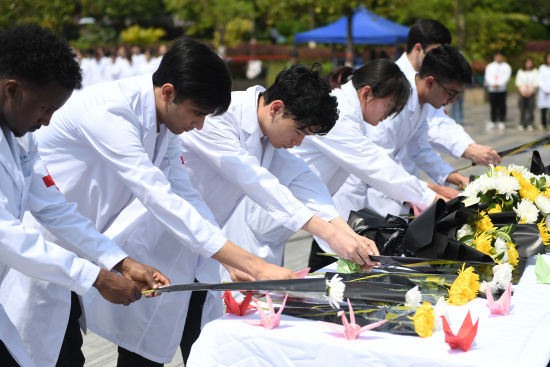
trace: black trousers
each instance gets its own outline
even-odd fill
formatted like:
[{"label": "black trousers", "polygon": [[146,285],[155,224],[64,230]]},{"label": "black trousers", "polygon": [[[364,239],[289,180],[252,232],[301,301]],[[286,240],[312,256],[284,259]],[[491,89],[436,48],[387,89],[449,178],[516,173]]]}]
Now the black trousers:
[{"label": "black trousers", "polygon": [[119,346],[118,348],[118,352],[117,367],[162,367],[164,364],[152,361],[145,358],[140,355],[125,349]]},{"label": "black trousers", "polygon": [[490,111],[491,117],[491,121],[496,122],[504,122],[506,119],[506,98],[507,92],[489,92]]},{"label": "black trousers", "polygon": [[543,127],[546,128],[548,126],[547,124],[548,110],[550,109],[546,108],[542,108],[541,111],[541,122]]},{"label": "black trousers", "polygon": [[317,255],[317,253],[322,253],[326,251],[322,250],[314,238],[311,246],[311,250],[308,262],[308,267],[311,267],[310,272],[314,272],[326,266],[335,262],[335,258],[328,256]]},{"label": "black trousers", "polygon": [[71,292],[71,307],[69,320],[58,359],[56,367],[79,367],[84,366],[85,359],[81,349],[83,342],[80,326],[78,321],[82,314],[82,310],[77,293]]},{"label": "black trousers", "polygon": [[19,367],[19,365],[11,355],[2,341],[0,339],[0,365],[4,367]]},{"label": "black trousers", "polygon": [[519,98],[520,120],[521,125],[524,127],[531,125],[533,125],[534,119],[535,94],[534,94],[529,97],[525,97],[521,96]]},{"label": "black trousers", "polygon": [[202,317],[202,313],[207,293],[206,291],[194,291],[191,296],[186,321],[180,345],[183,360],[186,365],[193,343],[199,338]]}]

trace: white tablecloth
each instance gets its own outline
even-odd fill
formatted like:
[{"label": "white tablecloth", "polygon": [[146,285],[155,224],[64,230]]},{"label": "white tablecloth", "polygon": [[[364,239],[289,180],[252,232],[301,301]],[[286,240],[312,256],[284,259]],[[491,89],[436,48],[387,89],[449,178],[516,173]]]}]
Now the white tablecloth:
[{"label": "white tablecloth", "polygon": [[[521,366],[546,366],[550,358],[550,284],[537,284],[534,272],[534,259],[531,259],[519,284],[515,287],[510,314],[506,316],[491,315],[484,299],[478,298],[463,306],[450,306],[449,322],[456,333],[469,309],[474,323],[479,316],[478,332],[470,351],[451,350],[444,340],[444,334],[441,330],[426,338],[395,335],[382,332],[368,331],[355,340],[349,341],[315,321],[282,315],[280,326],[272,330],[245,324],[242,317],[227,315],[206,325],[192,349],[188,363],[188,367],[205,366],[316,366],[419,366],[443,366],[447,367],[482,366],[514,367]],[[259,318],[257,312],[244,317],[251,320]],[[545,255],[545,259],[550,265],[550,256]]]}]

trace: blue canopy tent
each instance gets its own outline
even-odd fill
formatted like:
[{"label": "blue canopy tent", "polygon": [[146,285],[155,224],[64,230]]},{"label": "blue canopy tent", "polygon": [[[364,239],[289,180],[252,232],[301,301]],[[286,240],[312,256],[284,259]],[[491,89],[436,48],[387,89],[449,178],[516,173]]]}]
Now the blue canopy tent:
[{"label": "blue canopy tent", "polygon": [[[360,9],[354,12],[352,20],[352,40],[354,44],[393,45],[406,42],[409,30],[409,28],[381,17],[365,9]],[[331,24],[308,31],[295,34],[294,39],[295,44],[304,42],[313,41],[320,43],[327,43],[346,44],[347,40],[347,16],[343,17]]]}]

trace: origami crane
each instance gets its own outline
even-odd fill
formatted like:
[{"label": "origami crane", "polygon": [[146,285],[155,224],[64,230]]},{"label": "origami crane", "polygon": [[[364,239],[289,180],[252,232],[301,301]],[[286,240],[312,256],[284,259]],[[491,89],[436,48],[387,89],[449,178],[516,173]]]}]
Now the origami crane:
[{"label": "origami crane", "polygon": [[[244,316],[248,310],[255,308],[254,306],[250,304],[252,297],[253,292],[251,291],[247,292],[244,300],[240,303],[237,302],[230,291],[225,291],[222,297],[226,306],[226,312],[240,316]],[[295,273],[298,278],[305,278],[309,272],[310,268],[308,267]]]},{"label": "origami crane", "polygon": [[268,292],[266,290],[266,298],[268,305],[269,309],[269,313],[267,316],[256,298],[253,299],[256,305],[256,307],[260,315],[261,320],[243,320],[248,324],[256,326],[262,326],[267,329],[272,329],[276,327],[280,324],[280,316],[285,306],[288,295],[287,293],[277,313],[275,313],[273,305],[270,297]]},{"label": "origami crane", "polygon": [[328,322],[320,321],[317,322],[324,324],[333,330],[339,333],[344,333],[345,337],[349,340],[353,340],[357,338],[362,333],[365,331],[370,330],[383,324],[388,320],[383,320],[373,323],[367,325],[362,327],[356,324],[353,309],[350,302],[348,297],[347,301],[349,307],[350,321],[349,323],[344,311],[339,311],[338,314],[342,319],[343,325]]},{"label": "origami crane", "polygon": [[490,310],[492,314],[499,314],[506,315],[509,313],[511,302],[511,284],[509,284],[507,289],[497,302],[495,302],[491,291],[491,287],[487,286],[486,287],[487,306]]},{"label": "origami crane", "polygon": [[248,291],[243,301],[239,303],[235,300],[230,291],[225,291],[222,297],[226,306],[226,312],[240,316],[244,316],[248,310],[254,308],[250,304],[252,297],[253,291]]},{"label": "origami crane", "polygon": [[454,335],[445,316],[441,316],[443,323],[443,328],[445,335],[445,342],[453,349],[459,348],[465,351],[469,350],[477,333],[479,318],[473,326],[472,322],[471,317],[469,310],[463,322],[457,335]]}]

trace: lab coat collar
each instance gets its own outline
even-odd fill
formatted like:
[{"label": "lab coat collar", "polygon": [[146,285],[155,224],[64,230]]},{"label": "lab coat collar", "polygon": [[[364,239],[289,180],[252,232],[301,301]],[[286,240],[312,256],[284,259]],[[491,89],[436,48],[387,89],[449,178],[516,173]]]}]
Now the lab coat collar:
[{"label": "lab coat collar", "polygon": [[346,102],[352,104],[352,108],[351,110],[358,115],[361,119],[362,120],[363,118],[361,110],[361,106],[360,102],[358,94],[357,96],[357,91],[353,85],[352,81],[348,81],[348,82],[344,84],[341,88],[341,90],[345,98]]},{"label": "lab coat collar", "polygon": [[406,52],[404,52],[401,56],[396,62],[396,63],[400,68],[410,82],[413,80],[417,73],[408,58]]},{"label": "lab coat collar", "polygon": [[2,127],[0,130],[0,156],[3,159],[0,159],[0,163],[5,167],[15,184],[20,187],[24,184],[20,171],[19,158],[19,146],[16,141],[15,137],[7,127]]},{"label": "lab coat collar", "polygon": [[[141,112],[142,122],[144,126],[147,130],[154,128],[154,132],[156,133],[157,125],[156,106],[155,102],[154,89],[152,81],[152,73],[142,77],[144,80],[141,84],[141,88],[140,92],[141,96]],[[144,81],[147,80],[148,82]]]},{"label": "lab coat collar", "polygon": [[245,91],[243,98],[242,116],[241,125],[242,130],[251,135],[253,135],[258,132],[262,138],[263,134],[260,128],[257,111],[258,107],[258,97],[261,92],[265,91],[264,87],[257,85],[249,88]]}]

